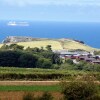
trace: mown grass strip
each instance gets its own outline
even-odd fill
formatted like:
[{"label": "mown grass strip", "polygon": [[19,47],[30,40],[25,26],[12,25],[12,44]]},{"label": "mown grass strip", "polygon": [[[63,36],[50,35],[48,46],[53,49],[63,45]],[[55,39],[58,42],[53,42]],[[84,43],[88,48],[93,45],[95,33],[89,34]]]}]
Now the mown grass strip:
[{"label": "mown grass strip", "polygon": [[54,85],[52,86],[0,86],[0,91],[41,91],[45,92],[46,91],[50,92],[51,91],[55,91],[53,92],[60,91],[61,90],[59,85]]}]

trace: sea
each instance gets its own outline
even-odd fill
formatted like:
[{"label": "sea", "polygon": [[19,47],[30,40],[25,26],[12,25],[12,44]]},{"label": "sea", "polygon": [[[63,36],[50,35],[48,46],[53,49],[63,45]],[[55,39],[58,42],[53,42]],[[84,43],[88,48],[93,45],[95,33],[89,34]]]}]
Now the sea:
[{"label": "sea", "polygon": [[[36,38],[54,38],[52,39],[58,38],[56,39],[61,38],[67,38],[77,40],[83,41],[88,45],[96,48],[100,48],[100,23],[98,22],[61,22],[39,21],[27,21],[28,25],[24,26],[26,25],[8,25],[9,21],[0,21],[0,42],[1,42],[8,36],[26,36]],[[19,22],[21,21],[17,21],[15,22]]]}]

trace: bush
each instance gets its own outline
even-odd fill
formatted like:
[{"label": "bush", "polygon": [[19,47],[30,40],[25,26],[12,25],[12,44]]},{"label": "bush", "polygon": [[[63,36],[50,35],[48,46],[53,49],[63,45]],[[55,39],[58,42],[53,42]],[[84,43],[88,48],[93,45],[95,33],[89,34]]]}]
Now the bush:
[{"label": "bush", "polygon": [[44,92],[42,96],[41,97],[40,96],[38,100],[53,100],[53,98],[51,94],[47,92]]},{"label": "bush", "polygon": [[66,60],[65,61],[65,62],[71,65],[73,65],[73,60],[72,59],[68,59]]},{"label": "bush", "polygon": [[35,97],[31,94],[29,93],[23,96],[23,100],[53,100],[53,98],[51,94],[47,92],[44,92],[42,96],[36,97]]},{"label": "bush", "polygon": [[[92,100],[92,98],[100,98],[96,96],[98,93],[98,91],[94,83],[92,82],[88,82],[84,81],[86,82],[78,81],[80,82],[71,82],[67,83],[69,82],[65,83],[67,82],[62,82],[61,84],[62,88],[62,92],[64,95],[64,100]],[[98,99],[93,99],[96,100],[100,100]]]},{"label": "bush", "polygon": [[33,95],[29,93],[23,96],[23,100],[35,100],[33,96],[31,96]]}]

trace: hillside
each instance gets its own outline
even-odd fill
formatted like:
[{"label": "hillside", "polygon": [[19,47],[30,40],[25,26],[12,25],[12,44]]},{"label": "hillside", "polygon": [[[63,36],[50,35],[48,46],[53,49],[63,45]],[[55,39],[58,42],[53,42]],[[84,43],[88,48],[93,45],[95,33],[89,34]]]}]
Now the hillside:
[{"label": "hillside", "polygon": [[[24,38],[29,38],[27,37],[22,38],[21,36],[22,40],[22,43],[20,38],[20,41],[16,39],[16,41],[19,41],[17,42],[8,42],[5,44],[10,43],[18,43],[16,44],[21,45],[25,47],[25,48],[29,47],[32,48],[36,47],[41,48],[41,47],[45,48],[47,45],[51,45],[53,50],[60,50],[65,49],[69,50],[76,49],[80,49],[88,51],[98,50],[96,49],[91,47],[85,44],[75,41],[71,39],[64,39],[66,38],[60,39],[53,39],[39,38],[32,38],[31,40],[29,39],[26,43],[26,40]],[[12,37],[10,41],[15,41],[14,38],[15,40],[15,36],[12,40]],[[2,45],[3,44],[0,44],[0,48]],[[7,38],[6,41],[8,41]],[[17,38],[19,38],[18,36]],[[23,40],[24,39],[24,42]]]}]

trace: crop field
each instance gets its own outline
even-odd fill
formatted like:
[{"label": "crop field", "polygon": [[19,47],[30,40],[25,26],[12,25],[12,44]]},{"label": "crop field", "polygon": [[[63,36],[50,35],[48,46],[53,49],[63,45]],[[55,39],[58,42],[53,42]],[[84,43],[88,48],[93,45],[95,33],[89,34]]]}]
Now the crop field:
[{"label": "crop field", "polygon": [[80,71],[76,70],[78,71],[74,70],[65,70],[61,69],[63,70],[50,69],[46,69],[34,68],[22,68],[8,67],[0,67],[0,74],[14,73],[17,74],[52,74],[56,73],[65,74],[74,74],[72,75],[77,74],[83,74],[88,73],[84,71]]},{"label": "crop field", "polygon": [[[61,94],[61,87],[59,85],[55,85],[47,86],[49,85],[42,86],[42,85],[24,86],[19,85],[17,86],[18,85],[14,86],[10,85],[11,86],[7,85],[9,86],[0,86],[0,100],[23,100],[23,96],[29,93],[34,96],[37,97],[42,95],[44,93],[42,92],[47,92],[51,93],[54,98],[54,100],[62,100],[60,99],[64,96]],[[100,90],[100,86],[98,86],[99,91]]]},{"label": "crop field", "polygon": [[68,80],[71,80],[80,79],[85,76],[92,76],[96,78],[96,80],[99,80],[100,82],[100,73],[98,72],[81,71],[75,70],[62,70],[50,69],[46,69],[30,68],[22,68],[6,67],[0,67],[0,80],[3,81],[10,80],[15,81],[13,80],[18,80],[25,81],[23,80],[34,81],[42,81],[51,80],[49,81],[53,80],[57,80],[55,81],[64,79]]}]

